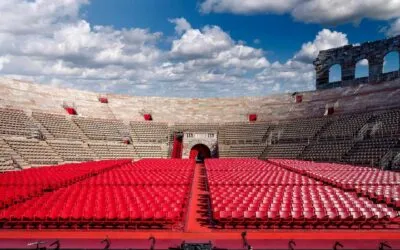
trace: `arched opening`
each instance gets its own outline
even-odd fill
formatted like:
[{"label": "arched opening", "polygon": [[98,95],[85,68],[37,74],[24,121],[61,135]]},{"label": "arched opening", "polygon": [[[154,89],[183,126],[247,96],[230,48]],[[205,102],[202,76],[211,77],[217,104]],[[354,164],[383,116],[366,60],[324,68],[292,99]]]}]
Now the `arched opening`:
[{"label": "arched opening", "polygon": [[357,62],[355,72],[355,78],[360,78],[369,77],[369,63],[367,59],[362,59]]},{"label": "arched opening", "polygon": [[395,51],[393,51],[389,53],[384,57],[383,73],[387,73],[400,70],[400,64],[399,59],[400,61],[399,52]]},{"label": "arched opening", "polygon": [[202,144],[196,144],[191,148],[189,158],[192,159],[196,159],[199,155],[200,159],[202,157],[203,159],[208,158],[210,158],[211,154],[210,150],[206,145]]},{"label": "arched opening", "polygon": [[342,80],[342,72],[341,65],[337,64],[331,66],[329,70],[329,83],[333,82],[337,82]]}]

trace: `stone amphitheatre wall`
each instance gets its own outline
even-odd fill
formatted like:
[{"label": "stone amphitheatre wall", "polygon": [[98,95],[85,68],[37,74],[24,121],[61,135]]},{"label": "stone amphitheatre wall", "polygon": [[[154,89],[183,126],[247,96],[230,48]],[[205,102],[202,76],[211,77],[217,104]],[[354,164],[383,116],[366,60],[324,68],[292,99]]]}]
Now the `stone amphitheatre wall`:
[{"label": "stone amphitheatre wall", "polygon": [[[400,35],[388,39],[363,43],[356,46],[352,45],[321,51],[314,62],[316,73],[316,89],[332,88],[340,86],[356,85],[362,83],[377,83],[390,81],[400,77],[400,67],[394,72],[383,73],[384,57],[391,52],[400,52]],[[368,64],[369,68],[368,77],[355,78],[357,62],[364,59],[368,60]],[[337,64],[341,66],[341,81],[335,82],[329,82],[329,72],[331,67]],[[400,53],[398,53],[399,58],[400,60]]]},{"label": "stone amphitheatre wall", "polygon": [[[143,113],[151,113],[154,121],[173,123],[203,123],[244,122],[248,120],[248,114],[255,112],[258,116],[258,121],[276,121],[286,119],[292,119],[321,116],[324,114],[327,106],[335,106],[335,113],[347,113],[396,107],[400,107],[400,81],[397,79],[378,84],[367,84],[306,92],[296,93],[302,96],[302,103],[296,103],[293,94],[284,94],[259,97],[221,98],[179,98],[145,97],[110,94],[105,94],[62,88],[46,85],[7,79],[0,79],[0,107],[22,109],[29,113],[33,111],[39,111],[58,114],[67,114],[62,105],[75,106],[79,116],[112,119],[120,119],[126,121],[143,121]],[[98,99],[101,96],[107,96],[109,104],[100,103]]]}]

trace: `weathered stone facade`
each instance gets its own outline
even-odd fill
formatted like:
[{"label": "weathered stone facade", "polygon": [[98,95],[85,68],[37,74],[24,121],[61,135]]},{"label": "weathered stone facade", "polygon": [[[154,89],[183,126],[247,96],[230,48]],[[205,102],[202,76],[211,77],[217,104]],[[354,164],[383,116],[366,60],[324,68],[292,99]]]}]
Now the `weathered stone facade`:
[{"label": "weathered stone facade", "polygon": [[183,147],[182,158],[184,159],[188,159],[190,154],[190,152],[193,147],[194,146],[198,144],[202,144],[206,146],[211,150],[213,146],[218,144],[218,135],[217,131],[213,131],[209,132],[186,132],[184,133],[183,142]]},{"label": "weathered stone facade", "polygon": [[[395,51],[400,52],[400,35],[389,39],[363,43],[359,46],[349,45],[343,47],[326,50],[320,52],[314,63],[316,71],[316,89],[323,89],[343,86],[356,85],[362,83],[375,83],[393,80],[400,77],[400,68],[396,71],[387,73],[383,73],[384,57],[389,53]],[[369,66],[369,76],[355,79],[356,63],[367,58]],[[338,82],[329,83],[329,72],[331,67],[336,64],[340,64],[342,71],[342,79]]]}]

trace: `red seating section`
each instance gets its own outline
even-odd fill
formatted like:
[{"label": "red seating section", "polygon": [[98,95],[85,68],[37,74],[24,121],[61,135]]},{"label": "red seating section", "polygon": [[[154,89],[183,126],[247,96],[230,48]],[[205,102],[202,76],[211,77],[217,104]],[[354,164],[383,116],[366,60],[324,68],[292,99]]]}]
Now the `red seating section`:
[{"label": "red seating section", "polygon": [[373,199],[378,199],[378,202],[384,202],[389,205],[394,206],[398,209],[400,209],[400,172],[383,171],[373,168],[355,166],[335,163],[319,163],[295,160],[272,159],[271,161],[291,170],[305,174],[313,178],[330,184],[346,190],[355,191],[361,195],[367,196]]},{"label": "red seating section", "polygon": [[[174,226],[182,222],[188,199],[191,180],[194,173],[194,161],[188,160],[155,160],[148,159],[133,163],[126,161],[117,161],[94,162],[81,164],[75,164],[75,173],[82,173],[81,168],[90,170],[92,174],[75,182],[71,182],[51,192],[39,192],[35,189],[30,189],[21,194],[27,199],[23,202],[18,202],[0,210],[0,222],[3,227],[14,226],[28,226],[74,227],[83,226],[92,228],[99,227],[115,227],[135,228],[144,226],[148,228],[155,226],[159,227]],[[40,178],[35,175],[31,175],[30,171],[20,171],[21,175],[26,179],[25,183],[36,183]],[[56,168],[67,173],[71,169],[72,165],[49,168],[49,171]],[[43,175],[41,180],[51,183],[50,179]],[[13,197],[15,202],[20,193]],[[107,169],[107,162],[109,167],[111,163],[113,167]],[[26,186],[31,188],[34,184]],[[105,169],[102,173],[99,169]]]},{"label": "red seating section", "polygon": [[[264,227],[322,227],[326,228],[333,227],[337,228],[346,227],[373,227],[377,226],[388,227],[395,227],[399,224],[397,211],[385,204],[377,204],[372,200],[366,197],[358,197],[356,192],[350,192],[340,188],[328,185],[309,176],[303,174],[312,167],[308,165],[293,167],[298,173],[286,169],[292,167],[282,167],[283,160],[276,160],[272,162],[265,162],[254,159],[206,159],[206,165],[213,218],[218,225],[224,228],[228,227],[251,226],[259,228]],[[395,179],[391,174],[385,174],[390,177],[378,177],[378,180],[383,180],[389,182]],[[352,166],[344,165],[344,169],[351,170]],[[330,169],[334,166],[324,165],[324,169]],[[355,167],[355,171],[360,168]]]},{"label": "red seating section", "polygon": [[94,175],[108,170],[125,163],[130,162],[130,160],[107,160],[105,161],[80,163],[78,164],[68,164],[57,166],[50,166],[38,168],[33,168],[22,171],[18,171],[8,172],[0,174],[0,208],[4,207],[19,201],[38,196],[45,191],[49,191],[61,187],[66,186]]}]

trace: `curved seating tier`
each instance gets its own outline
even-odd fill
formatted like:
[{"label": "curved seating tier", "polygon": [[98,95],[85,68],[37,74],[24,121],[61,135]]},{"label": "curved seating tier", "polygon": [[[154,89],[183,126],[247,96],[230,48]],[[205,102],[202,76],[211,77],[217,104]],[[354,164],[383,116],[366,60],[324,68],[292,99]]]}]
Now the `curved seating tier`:
[{"label": "curved seating tier", "polygon": [[124,160],[111,160],[78,164],[67,164],[63,166],[35,168],[23,171],[0,174],[0,227],[7,228],[34,227],[38,226],[62,228],[75,228],[81,226],[93,228],[116,227],[132,228],[145,227],[170,228],[183,227],[183,220],[186,210],[189,197],[190,187],[193,177],[195,164],[193,160],[165,160],[149,159],[133,163],[130,159]]},{"label": "curved seating tier", "polygon": [[[378,204],[367,196],[359,197],[355,191],[356,185],[350,192],[345,188],[348,182],[364,183],[365,178],[368,184],[373,185],[377,183],[389,183],[399,186],[397,173],[380,171],[368,168],[339,164],[328,164],[316,163],[294,160],[287,160],[277,159],[265,162],[253,159],[236,159],[231,162],[224,160],[206,160],[206,166],[211,203],[211,207],[213,219],[217,226],[224,228],[229,227],[279,227],[283,228],[310,227],[336,228],[365,227],[398,227],[400,223],[399,214],[391,204],[382,203]],[[324,174],[331,173],[338,180],[342,180],[345,185],[337,187],[329,185],[329,178],[317,175],[320,172]],[[399,195],[391,190],[385,192],[395,199]],[[250,168],[253,163],[255,168]]]}]

